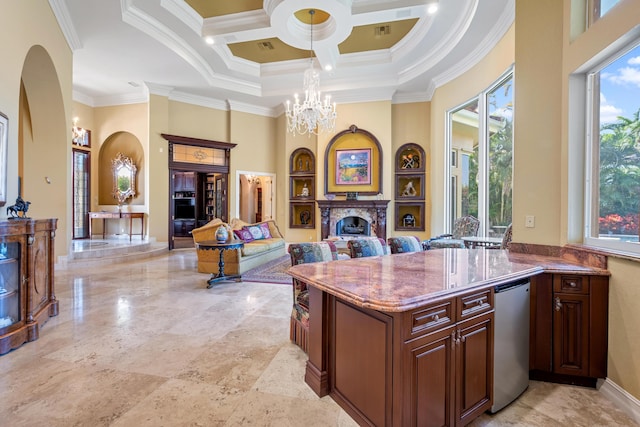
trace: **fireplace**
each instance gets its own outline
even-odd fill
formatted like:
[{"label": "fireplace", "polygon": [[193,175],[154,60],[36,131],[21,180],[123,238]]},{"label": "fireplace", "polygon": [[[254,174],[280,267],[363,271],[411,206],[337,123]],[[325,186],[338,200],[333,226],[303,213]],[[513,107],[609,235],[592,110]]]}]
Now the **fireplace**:
[{"label": "fireplace", "polygon": [[[376,236],[386,240],[386,213],[389,200],[317,200],[321,215],[321,235],[322,239],[339,236],[349,236],[353,237],[362,236]],[[346,231],[344,225],[347,224]]]},{"label": "fireplace", "polygon": [[349,217],[344,217],[337,222],[335,232],[336,236],[356,236],[354,237],[363,236],[370,236],[371,230],[370,222],[365,219],[358,216],[347,216]]}]

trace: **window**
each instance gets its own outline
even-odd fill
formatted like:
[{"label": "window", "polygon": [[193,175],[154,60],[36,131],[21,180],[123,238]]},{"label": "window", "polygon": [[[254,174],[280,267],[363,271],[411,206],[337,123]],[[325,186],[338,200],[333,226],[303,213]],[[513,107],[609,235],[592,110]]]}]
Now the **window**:
[{"label": "window", "polygon": [[513,70],[509,70],[503,77],[476,98],[449,112],[447,135],[448,151],[456,150],[459,155],[459,162],[456,167],[448,167],[449,177],[455,177],[456,189],[452,188],[446,193],[449,209],[445,216],[448,220],[447,227],[451,226],[458,216],[473,215],[481,221],[480,235],[500,237],[511,222],[512,214],[513,94]]},{"label": "window", "polygon": [[585,212],[585,243],[592,245],[640,254],[640,248],[638,244],[640,203],[640,42],[636,40],[632,46],[614,53],[587,74],[587,91],[591,96],[593,107],[587,114],[588,141],[587,156],[587,192]]},{"label": "window", "polygon": [[588,0],[589,10],[590,10],[589,19],[589,23],[592,24],[607,13],[609,10],[619,2],[619,0]]}]

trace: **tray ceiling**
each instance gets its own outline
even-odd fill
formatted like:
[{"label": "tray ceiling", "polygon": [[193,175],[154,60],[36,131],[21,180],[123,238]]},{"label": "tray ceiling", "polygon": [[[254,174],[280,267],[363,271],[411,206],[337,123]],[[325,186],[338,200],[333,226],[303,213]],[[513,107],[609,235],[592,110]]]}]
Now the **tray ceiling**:
[{"label": "tray ceiling", "polygon": [[[321,89],[339,103],[384,100],[407,102],[429,100],[435,88],[458,76],[475,64],[493,48],[514,21],[514,0],[321,0],[239,0],[227,1],[195,0],[48,0],[73,51],[73,73],[74,99],[95,106],[146,101],[150,92],[165,95],[172,99],[223,108],[232,108],[275,116],[281,113],[283,103],[302,87],[302,78],[312,56],[316,67],[321,70]],[[310,9],[318,10],[313,18],[313,52],[310,51]],[[434,3],[438,5],[437,13],[430,14],[427,9]]]}]

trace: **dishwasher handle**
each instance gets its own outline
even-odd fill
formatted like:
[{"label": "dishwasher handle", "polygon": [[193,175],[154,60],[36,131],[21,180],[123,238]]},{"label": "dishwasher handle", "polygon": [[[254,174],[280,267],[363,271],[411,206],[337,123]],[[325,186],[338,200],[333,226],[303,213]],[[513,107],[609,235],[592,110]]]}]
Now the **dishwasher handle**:
[{"label": "dishwasher handle", "polygon": [[511,282],[506,283],[494,286],[494,289],[495,293],[498,293],[507,291],[515,287],[519,287],[520,286],[529,284],[529,278],[524,278],[526,279],[522,279]]}]

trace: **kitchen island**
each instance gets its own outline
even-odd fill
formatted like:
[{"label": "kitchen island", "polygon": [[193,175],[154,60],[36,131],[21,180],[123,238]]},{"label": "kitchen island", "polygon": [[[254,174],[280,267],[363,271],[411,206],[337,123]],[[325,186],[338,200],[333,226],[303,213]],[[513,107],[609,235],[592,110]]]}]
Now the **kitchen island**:
[{"label": "kitchen island", "polygon": [[577,274],[606,274],[602,271],[555,259],[525,255],[511,255],[506,251],[478,249],[446,249],[442,250],[298,265],[290,268],[289,274],[309,284],[309,355],[304,381],[320,396],[329,395],[361,425],[393,426],[434,425],[465,425],[491,407],[493,396],[493,367],[494,299],[493,286],[549,272],[571,272]]}]

